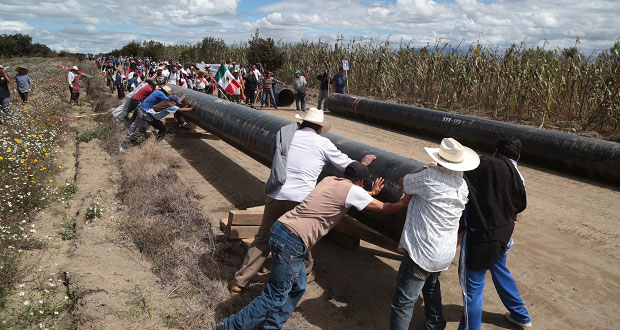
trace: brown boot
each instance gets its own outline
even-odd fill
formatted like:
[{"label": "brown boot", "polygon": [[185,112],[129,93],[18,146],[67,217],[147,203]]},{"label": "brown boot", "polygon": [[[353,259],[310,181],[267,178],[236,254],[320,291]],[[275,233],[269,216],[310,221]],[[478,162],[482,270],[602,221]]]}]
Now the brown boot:
[{"label": "brown boot", "polygon": [[235,294],[239,294],[243,292],[244,288],[239,286],[233,281],[229,284],[229,289],[231,293]]}]

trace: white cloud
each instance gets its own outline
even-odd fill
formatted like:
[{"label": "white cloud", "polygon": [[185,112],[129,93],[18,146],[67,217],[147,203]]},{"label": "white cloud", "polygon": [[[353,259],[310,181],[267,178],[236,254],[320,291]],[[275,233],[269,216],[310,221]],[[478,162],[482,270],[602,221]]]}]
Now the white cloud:
[{"label": "white cloud", "polygon": [[193,43],[207,36],[221,38],[228,42],[247,41],[258,27],[262,35],[285,41],[293,42],[301,40],[335,40],[339,34],[349,38],[383,40],[390,35],[392,41],[404,40],[420,47],[437,39],[466,44],[479,40],[502,48],[525,40],[529,46],[543,45],[546,39],[549,48],[573,46],[578,35],[581,40],[580,48],[585,51],[607,49],[620,37],[620,0],[594,0],[577,2],[573,0],[499,0],[490,3],[477,0],[457,0],[453,2],[426,0],[399,0],[395,2],[359,0],[287,0],[264,5],[253,12],[255,19],[242,18],[241,0],[154,0],[146,2],[142,0],[102,0],[95,2],[88,0],[4,0],[0,5],[0,33],[29,33],[36,42],[42,42],[56,49],[73,49],[84,52],[108,51],[121,46],[129,40],[159,40],[166,43]]}]

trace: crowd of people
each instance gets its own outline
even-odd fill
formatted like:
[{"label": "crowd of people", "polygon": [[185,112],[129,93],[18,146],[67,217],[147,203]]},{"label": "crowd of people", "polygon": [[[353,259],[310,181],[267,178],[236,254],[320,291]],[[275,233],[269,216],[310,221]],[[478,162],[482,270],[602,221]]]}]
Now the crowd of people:
[{"label": "crowd of people", "polygon": [[[105,86],[112,92],[116,92],[119,99],[126,99],[117,117],[120,121],[127,119],[125,124],[129,131],[125,140],[119,148],[123,151],[138,144],[149,126],[153,126],[159,140],[166,134],[166,128],[160,120],[168,113],[173,113],[180,128],[188,125],[180,113],[181,102],[177,101],[167,109],[156,107],[159,111],[152,109],[158,102],[170,101],[174,95],[163,87],[175,85],[212,95],[216,93],[219,97],[254,108],[260,98],[260,110],[267,106],[279,109],[274,91],[276,85],[287,87],[285,83],[277,79],[259,63],[252,66],[227,62],[217,65],[218,70],[205,63],[182,63],[171,60],[156,61],[148,57],[140,58],[131,56],[127,57],[116,57],[96,56],[91,59],[96,63],[97,68],[105,78]],[[327,69],[315,77],[320,83],[320,89],[318,106],[319,110],[332,85],[335,92],[346,93],[346,75],[341,67],[338,73],[332,76]],[[306,112],[306,102],[307,74],[301,70],[296,70],[293,78],[292,87],[295,99],[296,110]],[[73,67],[68,76],[72,102],[79,103],[79,77],[77,67]],[[219,79],[223,79],[219,67],[224,66],[240,87],[231,91],[222,89]],[[160,93],[153,94],[154,90]],[[168,98],[163,99],[162,94]]]}]

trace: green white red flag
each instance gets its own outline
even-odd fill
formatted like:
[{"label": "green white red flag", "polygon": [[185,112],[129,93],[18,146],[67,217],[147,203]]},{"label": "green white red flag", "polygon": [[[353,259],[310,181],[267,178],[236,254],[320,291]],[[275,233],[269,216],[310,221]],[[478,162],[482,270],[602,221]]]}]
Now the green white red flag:
[{"label": "green white red flag", "polygon": [[239,83],[230,72],[224,62],[219,68],[217,73],[214,77],[220,87],[225,90],[228,94],[232,95],[235,91],[241,87],[240,81]]}]

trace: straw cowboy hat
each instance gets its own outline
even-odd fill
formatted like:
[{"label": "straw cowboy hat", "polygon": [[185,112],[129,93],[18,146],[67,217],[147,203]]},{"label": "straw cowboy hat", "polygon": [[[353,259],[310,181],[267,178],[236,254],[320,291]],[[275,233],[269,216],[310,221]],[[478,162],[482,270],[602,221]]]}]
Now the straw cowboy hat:
[{"label": "straw cowboy hat", "polygon": [[28,73],[29,72],[28,68],[27,68],[23,66],[18,66],[16,69],[17,73],[18,71],[19,73],[20,69],[25,71],[25,73]]},{"label": "straw cowboy hat", "polygon": [[479,156],[470,148],[463,146],[456,140],[452,138],[443,138],[439,148],[431,148],[425,147],[424,149],[435,162],[448,169],[455,171],[469,171],[478,167],[480,163]]},{"label": "straw cowboy hat", "polygon": [[161,87],[161,91],[162,89],[166,94],[170,95],[172,91],[170,87],[166,85],[165,85]]},{"label": "straw cowboy hat", "polygon": [[302,116],[298,114],[295,115],[296,118],[300,120],[310,122],[322,126],[323,128],[322,132],[324,133],[329,131],[331,127],[330,123],[324,121],[324,114],[323,110],[320,110],[316,108],[313,107],[308,110],[306,115]]}]

